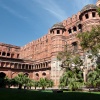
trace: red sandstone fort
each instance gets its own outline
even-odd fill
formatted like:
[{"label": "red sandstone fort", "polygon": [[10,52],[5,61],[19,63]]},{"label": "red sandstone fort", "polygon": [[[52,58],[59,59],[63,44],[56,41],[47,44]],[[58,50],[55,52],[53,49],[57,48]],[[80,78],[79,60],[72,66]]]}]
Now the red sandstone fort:
[{"label": "red sandstone fort", "polygon": [[75,15],[72,16],[72,17],[65,20],[59,23],[54,24],[46,35],[36,40],[29,43],[22,47],[16,46],[10,44],[0,43],[0,72],[4,72],[9,78],[13,78],[21,72],[26,73],[28,74],[31,79],[38,80],[43,77],[49,78],[53,80],[54,80],[55,85],[58,85],[59,83],[59,79],[63,72],[60,66],[61,62],[57,60],[57,55],[59,51],[63,51],[66,44],[66,43],[70,45],[71,50],[75,52],[80,52],[81,49],[79,45],[78,40],[76,37],[76,36],[78,33],[90,30],[92,26],[99,25],[100,25],[100,17],[97,12],[96,10],[98,5],[99,7],[100,5],[100,0],[98,0],[96,4],[97,5],[91,4],[87,5],[80,11]]}]

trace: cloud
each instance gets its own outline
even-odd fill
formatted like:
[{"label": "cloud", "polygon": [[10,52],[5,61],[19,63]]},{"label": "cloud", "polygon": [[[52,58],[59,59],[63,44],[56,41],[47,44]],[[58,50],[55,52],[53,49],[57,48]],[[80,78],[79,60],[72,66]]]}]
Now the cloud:
[{"label": "cloud", "polygon": [[60,21],[61,21],[67,17],[67,15],[65,11],[61,9],[61,7],[57,4],[58,3],[53,1],[55,0],[31,0],[34,1],[41,5],[41,7],[47,11]]},{"label": "cloud", "polygon": [[0,7],[1,7],[6,10],[10,13],[17,17],[22,19],[26,19],[28,17],[23,16],[11,8],[0,2]]}]

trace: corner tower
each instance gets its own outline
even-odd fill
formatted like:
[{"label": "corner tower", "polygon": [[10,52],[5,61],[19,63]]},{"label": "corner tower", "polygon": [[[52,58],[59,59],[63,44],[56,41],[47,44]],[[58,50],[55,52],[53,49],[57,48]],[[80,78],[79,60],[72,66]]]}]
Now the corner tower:
[{"label": "corner tower", "polygon": [[[80,20],[82,23],[82,24],[83,28],[82,26],[83,31],[90,31],[92,27],[100,24],[100,18],[97,12],[97,6],[93,4],[89,4],[85,6],[84,6],[80,12],[80,17],[79,15]],[[98,0],[97,4],[99,4],[100,2],[100,0]]]},{"label": "corner tower", "polygon": [[100,0],[97,0],[96,6],[99,7],[100,7]]},{"label": "corner tower", "polygon": [[64,47],[66,43],[65,30],[66,32],[65,26],[64,28],[63,23],[56,23],[58,24],[54,24],[50,30],[51,38],[51,78],[54,82],[55,86],[58,86],[59,84],[59,79],[62,74],[60,64],[61,66],[61,62],[57,60],[57,56],[58,52],[63,51]]}]

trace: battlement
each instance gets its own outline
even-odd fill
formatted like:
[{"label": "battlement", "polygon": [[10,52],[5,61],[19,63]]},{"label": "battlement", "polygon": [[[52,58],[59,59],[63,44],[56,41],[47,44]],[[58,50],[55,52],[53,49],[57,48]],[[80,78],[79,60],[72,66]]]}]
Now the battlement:
[{"label": "battlement", "polygon": [[0,41],[0,46],[4,46],[13,48],[20,49],[20,46],[10,45],[12,44],[1,43]]}]

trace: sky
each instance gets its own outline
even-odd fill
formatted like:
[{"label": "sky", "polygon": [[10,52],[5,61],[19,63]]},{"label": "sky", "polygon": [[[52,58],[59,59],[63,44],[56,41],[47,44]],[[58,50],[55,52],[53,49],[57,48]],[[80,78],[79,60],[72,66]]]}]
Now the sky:
[{"label": "sky", "polygon": [[0,42],[14,45],[19,46],[23,46],[28,43],[39,38],[48,33],[49,30],[55,23],[60,22],[70,17],[74,14],[77,14],[85,5],[90,4],[95,4],[97,0],[0,0]]}]

